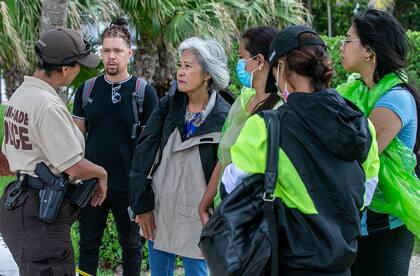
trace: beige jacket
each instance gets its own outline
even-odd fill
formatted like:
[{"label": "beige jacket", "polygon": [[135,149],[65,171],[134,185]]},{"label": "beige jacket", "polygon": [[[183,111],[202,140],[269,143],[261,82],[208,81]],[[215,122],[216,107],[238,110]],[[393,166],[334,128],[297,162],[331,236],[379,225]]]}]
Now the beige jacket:
[{"label": "beige jacket", "polygon": [[154,244],[154,248],[163,251],[191,258],[202,258],[198,245],[199,240],[202,228],[198,213],[198,205],[201,200],[207,185],[201,165],[201,161],[198,146],[201,144],[218,144],[220,140],[220,132],[215,132],[193,137],[183,142],[179,132],[176,128],[169,138],[161,157],[161,162],[154,174],[152,182],[152,186],[155,196],[155,207],[154,212],[156,231]]}]

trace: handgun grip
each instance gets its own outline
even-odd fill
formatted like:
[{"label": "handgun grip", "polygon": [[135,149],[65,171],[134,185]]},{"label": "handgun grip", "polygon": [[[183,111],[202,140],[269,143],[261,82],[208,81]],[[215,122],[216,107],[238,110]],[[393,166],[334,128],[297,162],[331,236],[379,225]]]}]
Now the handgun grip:
[{"label": "handgun grip", "polygon": [[56,178],[57,180],[57,176],[55,176],[50,170],[47,165],[43,162],[40,162],[36,165],[35,170],[35,174],[44,182],[48,185],[54,184],[53,183]]}]

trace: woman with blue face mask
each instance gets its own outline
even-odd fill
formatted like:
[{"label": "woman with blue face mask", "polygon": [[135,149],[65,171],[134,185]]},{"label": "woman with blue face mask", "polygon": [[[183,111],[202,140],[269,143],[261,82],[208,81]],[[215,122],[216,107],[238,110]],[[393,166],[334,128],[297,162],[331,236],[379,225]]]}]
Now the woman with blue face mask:
[{"label": "woman with blue face mask", "polygon": [[[241,36],[239,44],[238,54],[240,58],[237,64],[236,71],[238,78],[243,86],[241,93],[232,106],[224,125],[222,132],[222,137],[219,146],[218,155],[219,161],[214,170],[211,178],[208,184],[207,189],[199,206],[199,214],[203,225],[207,223],[211,206],[220,203],[220,194],[217,193],[221,174],[220,172],[231,162],[230,152],[230,148],[235,142],[246,120],[252,115],[262,110],[271,109],[279,106],[282,102],[277,94],[277,89],[274,80],[270,73],[268,58],[269,46],[277,32],[276,28],[260,26],[246,30]],[[221,191],[222,196],[224,191]]]}]

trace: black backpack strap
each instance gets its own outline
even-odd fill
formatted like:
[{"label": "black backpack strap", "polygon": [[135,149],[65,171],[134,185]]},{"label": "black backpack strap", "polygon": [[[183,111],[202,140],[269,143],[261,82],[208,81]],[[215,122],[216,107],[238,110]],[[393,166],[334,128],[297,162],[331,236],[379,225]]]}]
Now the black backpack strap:
[{"label": "black backpack strap", "polygon": [[264,216],[266,217],[268,224],[268,230],[271,246],[271,275],[276,276],[278,275],[278,236],[274,200],[275,200],[274,191],[276,184],[278,173],[279,150],[280,146],[280,128],[281,124],[278,110],[267,110],[260,113],[264,119],[266,124],[268,137],[266,167],[264,179],[264,185],[265,191],[263,199],[264,201]]},{"label": "black backpack strap", "polygon": [[83,90],[82,93],[82,107],[84,110],[86,106],[89,101],[89,97],[92,91],[94,85],[97,78],[98,77],[94,77],[92,78],[87,80],[84,84]]},{"label": "black backpack strap", "polygon": [[266,110],[261,113],[265,121],[267,129],[268,140],[267,147],[267,156],[265,174],[264,184],[265,188],[265,198],[273,198],[273,195],[275,187],[278,174],[278,155],[280,144],[280,121],[278,112],[275,110]]},{"label": "black backpack strap", "polygon": [[141,126],[141,123],[139,119],[139,115],[143,112],[143,106],[145,94],[145,90],[147,85],[147,83],[144,79],[140,78],[136,79],[135,89],[132,94],[132,102],[134,117],[134,125],[133,123],[131,138],[135,139],[137,135],[137,128]]}]

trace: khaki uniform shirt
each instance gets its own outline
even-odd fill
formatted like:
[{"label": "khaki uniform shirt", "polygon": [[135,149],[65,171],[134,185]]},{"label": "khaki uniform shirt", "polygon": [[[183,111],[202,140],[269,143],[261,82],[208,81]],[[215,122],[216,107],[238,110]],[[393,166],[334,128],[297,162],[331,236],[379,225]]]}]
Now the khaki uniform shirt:
[{"label": "khaki uniform shirt", "polygon": [[8,160],[12,172],[20,171],[24,173],[33,174],[36,164],[43,161],[55,174],[62,172],[79,162],[83,157],[85,144],[83,135],[74,123],[71,116],[66,106],[54,89],[47,83],[37,78],[25,76],[22,84],[15,92],[10,99],[4,113],[4,136],[2,150]]}]

